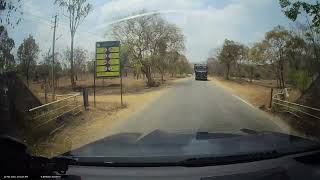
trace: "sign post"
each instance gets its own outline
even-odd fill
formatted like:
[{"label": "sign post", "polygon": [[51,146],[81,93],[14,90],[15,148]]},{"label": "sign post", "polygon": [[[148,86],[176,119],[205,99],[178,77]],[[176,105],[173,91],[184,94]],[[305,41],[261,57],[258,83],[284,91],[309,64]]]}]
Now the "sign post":
[{"label": "sign post", "polygon": [[94,65],[94,105],[96,101],[95,98],[95,91],[96,87],[95,82],[95,78],[121,77],[120,78],[121,94],[121,106],[123,105],[122,98],[122,81],[121,70],[120,49],[120,41],[105,41],[101,42],[96,42],[96,57]]},{"label": "sign post", "polygon": [[123,92],[122,79],[122,72],[120,75],[120,84],[121,88],[120,86],[121,90],[121,107],[123,107],[123,96],[122,98]]},{"label": "sign post", "polygon": [[96,107],[96,67],[95,69],[96,65],[96,61],[94,61],[94,107]]}]

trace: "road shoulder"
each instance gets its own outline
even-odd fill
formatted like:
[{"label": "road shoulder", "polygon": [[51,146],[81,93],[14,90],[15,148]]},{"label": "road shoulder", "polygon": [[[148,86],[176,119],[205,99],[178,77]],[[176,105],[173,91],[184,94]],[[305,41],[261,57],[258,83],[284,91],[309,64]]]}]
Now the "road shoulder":
[{"label": "road shoulder", "polygon": [[[126,119],[132,115],[141,111],[151,103],[159,98],[171,88],[188,79],[189,78],[179,78],[166,83],[164,86],[156,88],[150,89],[144,92],[124,94],[123,98],[125,107],[121,108],[119,95],[101,95],[96,97],[97,105],[95,108],[91,107],[89,111],[86,111],[77,117],[66,122],[66,126],[57,132],[51,135],[47,138],[31,147],[31,152],[38,155],[42,155],[48,157],[52,157],[56,155],[64,153],[70,150],[75,149],[89,143],[93,142],[111,134],[113,125]],[[93,97],[89,97],[89,101],[93,102]]]},{"label": "road shoulder", "polygon": [[237,98],[237,99],[250,107],[255,109],[266,115],[270,120],[280,127],[282,131],[288,134],[304,137],[306,137],[304,135],[295,130],[287,123],[279,117],[265,110],[267,110],[268,105],[270,101],[270,88],[252,84],[248,83],[239,83],[231,81],[224,80],[222,77],[216,77],[210,76],[208,79],[211,83],[220,87],[231,93],[233,97]]}]

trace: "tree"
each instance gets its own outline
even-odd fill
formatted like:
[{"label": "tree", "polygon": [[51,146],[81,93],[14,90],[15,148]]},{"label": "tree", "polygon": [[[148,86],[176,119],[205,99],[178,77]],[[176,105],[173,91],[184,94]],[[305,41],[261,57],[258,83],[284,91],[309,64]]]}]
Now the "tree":
[{"label": "tree", "polygon": [[157,62],[159,61],[166,60],[164,56],[168,52],[172,50],[180,51],[184,45],[183,40],[183,36],[180,30],[174,25],[167,22],[157,14],[155,15],[143,16],[121,22],[112,26],[112,37],[118,40],[121,40],[122,44],[128,47],[128,52],[132,58],[133,64],[138,64],[140,65],[135,67],[141,67],[141,72],[146,75],[147,81],[147,86],[155,86],[156,84],[152,77],[152,67],[158,67],[164,75],[164,66],[168,63],[162,62]]},{"label": "tree", "polygon": [[224,74],[224,65],[216,58],[218,57],[210,57],[207,59],[208,73],[211,74],[218,76],[223,76]]},{"label": "tree", "polygon": [[178,63],[178,73],[181,75],[185,73],[190,73],[192,71],[191,68],[191,67],[186,57],[187,56],[181,55],[180,55]]},{"label": "tree", "polygon": [[168,71],[171,75],[171,77],[175,77],[174,76],[177,72],[179,70],[178,66],[180,57],[181,56],[178,52],[174,51],[170,52],[168,52],[167,56],[170,66],[168,67]]},{"label": "tree", "polygon": [[19,47],[17,53],[18,58],[20,62],[20,66],[22,73],[26,76],[27,82],[28,86],[29,84],[29,77],[31,68],[33,70],[36,64],[36,59],[38,58],[39,48],[39,47],[36,42],[32,35],[28,35],[30,36],[28,38],[23,40],[22,44]]},{"label": "tree", "polygon": [[248,59],[248,54],[249,48],[243,44],[238,44],[239,51],[239,55],[237,61],[236,59],[237,71],[238,76],[241,80],[242,73],[241,75],[241,67],[242,63]]},{"label": "tree", "polygon": [[18,17],[15,22],[12,22],[11,20],[13,11],[14,12],[19,12],[20,15],[24,14],[22,13],[24,12],[20,11],[21,7],[21,3],[20,5],[21,0],[0,0],[0,24],[6,25],[5,24],[12,26],[13,28],[15,24],[16,25],[20,23],[21,19],[21,18]]},{"label": "tree", "polygon": [[276,76],[279,82],[279,87],[281,88],[285,88],[285,75],[284,77],[285,70],[285,66],[288,60],[288,57],[286,57],[286,49],[288,45],[288,43],[292,37],[290,33],[283,27],[279,26],[277,26],[272,30],[266,33],[265,40],[267,44],[267,50],[268,52],[271,56],[270,60],[269,58],[270,63],[274,65],[276,70]]},{"label": "tree", "polygon": [[249,49],[248,56],[248,62],[250,70],[250,82],[252,82],[253,77],[254,73],[254,69],[257,65],[264,64],[268,58],[267,54],[265,53],[266,51],[267,45],[265,41],[261,41],[263,42],[254,43],[254,45]]},{"label": "tree", "polygon": [[113,26],[112,29],[112,36],[121,41],[125,45],[129,48],[129,52],[133,58],[134,64],[140,64],[141,70],[146,76],[147,80],[147,86],[154,86],[155,84],[151,74],[151,57],[150,59],[151,53],[151,40],[150,32],[152,22],[155,17],[153,16],[143,16],[138,18],[134,19],[127,20]]},{"label": "tree", "polygon": [[[319,73],[320,71],[320,62],[319,64],[320,58],[320,35],[319,37],[320,31],[320,3],[317,1],[313,4],[306,2],[302,1],[280,0],[279,1],[280,5],[284,11],[284,13],[290,20],[295,21],[296,21],[299,15],[301,15],[300,16],[304,14],[306,18],[306,23],[308,27],[308,31],[306,31],[305,36],[312,42],[312,46],[314,51],[315,61],[317,61],[318,71]],[[310,23],[309,19],[313,19]]]},{"label": "tree", "polygon": [[76,80],[78,80],[79,75],[85,73],[86,69],[86,62],[88,58],[88,57],[87,53],[88,54],[87,50],[83,49],[79,47],[74,50],[74,67]]},{"label": "tree", "polygon": [[230,70],[233,63],[235,63],[239,58],[240,60],[241,52],[241,45],[231,40],[226,39],[224,42],[223,46],[220,52],[219,53],[218,58],[221,63],[225,64],[226,68],[226,74],[225,72],[226,78],[227,79],[229,79]]},{"label": "tree", "polygon": [[77,85],[76,84],[74,78],[74,37],[77,30],[77,29],[82,22],[92,9],[92,5],[90,3],[86,3],[86,0],[55,0],[55,4],[58,4],[62,9],[66,9],[68,14],[68,15],[65,16],[69,19],[69,25],[71,37],[71,41],[70,62],[70,68],[71,84],[73,88]]},{"label": "tree", "polygon": [[217,47],[210,50],[209,54],[209,58],[207,59],[208,73],[211,74],[219,76],[223,76],[225,74],[224,70],[224,66],[226,66],[219,60],[219,56],[222,48],[221,47]]},{"label": "tree", "polygon": [[[74,67],[74,74],[76,82],[78,79],[78,75],[85,73],[86,69],[86,62],[88,58],[88,54],[87,50],[80,48],[82,47],[76,47],[78,48],[74,49]],[[65,58],[70,61],[71,59],[71,50],[69,49],[68,48],[65,52]]]},{"label": "tree", "polygon": [[[47,52],[42,55],[42,59],[36,67],[36,72],[39,77],[39,79],[49,83],[50,86],[53,87],[51,81],[48,80],[52,78],[52,72],[51,74],[52,68],[52,55],[51,50],[50,48]],[[56,58],[54,66],[55,72],[55,78],[56,82],[55,87],[57,87],[57,84],[59,79],[63,74],[62,66],[60,62],[59,61],[60,54],[57,52],[56,51],[55,56]]]},{"label": "tree", "polygon": [[37,67],[37,74],[39,75],[40,79],[45,81],[47,82],[50,75],[51,59],[52,57],[51,50],[50,48],[47,52],[42,55],[42,60]]},{"label": "tree", "polygon": [[320,27],[320,3],[317,1],[315,1],[315,4],[308,3],[303,1],[299,1],[283,0],[279,0],[280,5],[284,10],[285,15],[290,19],[294,21],[297,19],[299,14],[303,11],[312,18],[312,26],[318,28]]},{"label": "tree", "polygon": [[0,73],[6,71],[12,70],[15,64],[14,57],[11,53],[11,50],[14,48],[15,44],[13,39],[9,37],[7,31],[4,26],[0,25],[0,64]]},{"label": "tree", "polygon": [[164,76],[165,74],[168,70],[171,65],[170,61],[170,57],[169,56],[173,53],[169,53],[174,51],[178,53],[182,52],[185,49],[184,44],[184,37],[181,31],[176,25],[168,23],[163,19],[157,19],[157,21],[153,21],[153,25],[151,27],[151,35],[149,36],[154,37],[154,38],[152,42],[153,55],[152,59],[153,61],[152,63],[155,68],[160,72],[161,76],[161,80],[164,81]]},{"label": "tree", "polygon": [[301,38],[297,36],[291,36],[291,37],[288,41],[286,46],[286,50],[285,52],[289,59],[290,65],[290,66],[296,70],[299,70],[300,67],[303,59],[306,54],[306,48],[307,46],[305,41]]},{"label": "tree", "polygon": [[[133,63],[131,59],[130,54],[128,52],[128,47],[126,45],[122,45],[124,46],[121,46],[121,50],[120,55],[121,59],[121,63],[122,69],[121,67],[122,73],[125,77],[127,77],[129,69],[133,69]],[[134,73],[134,77],[135,79],[135,75]],[[139,77],[138,75],[137,78]]]},{"label": "tree", "polygon": [[86,64],[86,71],[93,74],[94,72],[94,60],[90,61],[89,60]]}]

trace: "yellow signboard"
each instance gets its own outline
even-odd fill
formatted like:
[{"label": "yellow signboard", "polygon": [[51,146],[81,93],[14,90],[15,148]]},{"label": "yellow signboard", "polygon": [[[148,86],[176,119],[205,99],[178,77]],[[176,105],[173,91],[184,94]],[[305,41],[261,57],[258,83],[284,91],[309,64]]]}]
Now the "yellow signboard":
[{"label": "yellow signboard", "polygon": [[102,60],[106,59],[119,58],[119,56],[120,58],[119,53],[107,53],[109,54],[103,53],[105,54],[97,54],[97,60]]},{"label": "yellow signboard", "polygon": [[121,70],[120,69],[120,67],[116,65],[114,66],[97,66],[96,68],[96,72],[106,72],[108,71],[113,72]]},{"label": "yellow signboard", "polygon": [[96,51],[97,54],[101,54],[99,53],[104,54],[105,52],[105,48],[97,48]]},{"label": "yellow signboard", "polygon": [[96,56],[95,71],[96,77],[119,77],[120,75],[121,70],[120,51],[120,42],[118,41],[107,41],[103,42],[97,42],[96,45]]},{"label": "yellow signboard", "polygon": [[120,48],[118,47],[113,47],[105,48],[101,47],[96,49],[97,50],[96,53],[104,53],[108,52],[113,53],[119,52]]},{"label": "yellow signboard", "polygon": [[109,50],[107,51],[112,52],[119,52],[120,48],[118,47],[111,47],[107,49]]},{"label": "yellow signboard", "polygon": [[106,55],[104,53],[102,54],[97,54],[96,57],[97,60],[104,60]]},{"label": "yellow signboard", "polygon": [[96,72],[96,76],[99,77],[116,77],[120,76],[120,72]]},{"label": "yellow signboard", "polygon": [[108,58],[111,58],[109,59],[114,58],[120,58],[119,53],[109,53],[108,56]]},{"label": "yellow signboard", "polygon": [[[120,63],[120,59],[110,59],[109,62],[110,65],[119,65]],[[105,60],[97,60],[96,63],[97,67],[98,66],[106,65],[107,63],[107,61]]]}]

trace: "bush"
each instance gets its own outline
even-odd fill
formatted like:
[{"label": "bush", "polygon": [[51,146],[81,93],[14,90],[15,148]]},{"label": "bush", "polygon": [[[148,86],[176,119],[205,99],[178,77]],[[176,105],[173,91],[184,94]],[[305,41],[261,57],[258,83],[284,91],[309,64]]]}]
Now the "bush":
[{"label": "bush", "polygon": [[295,82],[297,83],[295,83],[297,87],[300,91],[303,91],[307,89],[309,84],[311,83],[311,78],[309,76],[307,71],[299,70],[301,71],[297,71],[295,75]]},{"label": "bush", "polygon": [[254,79],[260,79],[261,75],[259,73],[255,73],[254,77],[256,78]]}]

